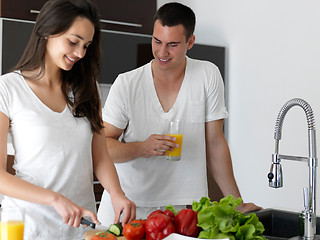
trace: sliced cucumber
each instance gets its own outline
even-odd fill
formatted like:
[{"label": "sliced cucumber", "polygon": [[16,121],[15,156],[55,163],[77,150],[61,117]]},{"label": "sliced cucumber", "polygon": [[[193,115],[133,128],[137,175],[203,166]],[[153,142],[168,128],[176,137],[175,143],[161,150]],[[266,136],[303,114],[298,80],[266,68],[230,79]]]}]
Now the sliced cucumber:
[{"label": "sliced cucumber", "polygon": [[123,226],[122,228],[122,223],[117,223],[115,224],[111,224],[109,228],[109,231],[115,235],[117,236],[121,236],[122,234]]}]

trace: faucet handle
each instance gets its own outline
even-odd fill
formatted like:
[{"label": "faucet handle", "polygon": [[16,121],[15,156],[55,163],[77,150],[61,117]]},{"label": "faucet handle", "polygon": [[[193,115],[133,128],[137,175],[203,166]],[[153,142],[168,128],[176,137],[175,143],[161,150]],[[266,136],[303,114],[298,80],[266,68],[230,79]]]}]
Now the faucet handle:
[{"label": "faucet handle", "polygon": [[308,210],[310,206],[309,189],[306,187],[303,188],[304,195],[303,193],[304,197],[304,204],[305,210]]}]

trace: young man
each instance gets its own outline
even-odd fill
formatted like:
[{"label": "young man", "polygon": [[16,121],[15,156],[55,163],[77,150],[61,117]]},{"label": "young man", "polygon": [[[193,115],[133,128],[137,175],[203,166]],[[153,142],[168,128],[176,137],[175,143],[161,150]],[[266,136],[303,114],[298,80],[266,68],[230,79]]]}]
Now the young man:
[{"label": "young man", "polygon": [[[115,163],[121,184],[127,196],[135,202],[137,207],[137,219],[147,217],[150,212],[158,208],[162,208],[169,204],[182,208],[208,195],[206,168],[208,166],[224,195],[232,195],[236,198],[241,197],[234,178],[231,159],[228,146],[223,133],[223,123],[228,114],[225,108],[223,82],[218,69],[213,63],[191,59],[186,56],[187,51],[192,48],[195,41],[194,31],[195,25],[195,15],[190,8],[179,3],[169,3],[162,6],[155,15],[152,42],[152,48],[154,59],[149,63],[135,70],[119,75],[111,89],[103,111],[103,116],[108,147],[111,157]],[[183,119],[185,123],[181,160],[176,162],[165,160],[165,153],[178,146],[172,142],[173,138],[165,135],[166,123],[172,119]],[[105,226],[113,222],[112,206],[108,193],[104,192],[98,213],[98,218]],[[243,203],[238,210],[249,211],[260,209],[252,203]],[[122,141],[118,140],[123,133]]]}]

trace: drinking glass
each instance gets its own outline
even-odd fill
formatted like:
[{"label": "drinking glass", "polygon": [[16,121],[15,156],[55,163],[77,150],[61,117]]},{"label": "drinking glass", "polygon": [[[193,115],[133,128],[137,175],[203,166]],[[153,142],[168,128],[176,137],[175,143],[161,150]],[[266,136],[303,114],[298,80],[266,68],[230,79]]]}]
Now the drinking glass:
[{"label": "drinking glass", "polygon": [[0,240],[23,240],[24,226],[24,211],[18,208],[3,208],[5,209],[0,209]]},{"label": "drinking glass", "polygon": [[169,126],[168,133],[165,135],[171,136],[176,138],[175,144],[179,144],[179,148],[173,148],[173,150],[171,151],[166,151],[166,159],[169,160],[173,161],[177,161],[181,160],[181,155],[183,139],[184,121],[179,119],[180,120],[176,120],[170,121]]}]

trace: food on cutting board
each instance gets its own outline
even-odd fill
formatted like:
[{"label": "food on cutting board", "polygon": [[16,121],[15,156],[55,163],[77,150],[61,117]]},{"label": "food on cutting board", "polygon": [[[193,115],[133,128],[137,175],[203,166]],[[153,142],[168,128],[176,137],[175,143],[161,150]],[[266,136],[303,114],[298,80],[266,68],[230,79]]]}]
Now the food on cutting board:
[{"label": "food on cutting board", "polygon": [[112,224],[109,226],[109,230],[108,231],[113,234],[117,237],[121,236],[122,234],[123,229],[121,221],[120,223]]},{"label": "food on cutting board", "polygon": [[161,240],[173,233],[177,233],[181,235],[205,239],[215,239],[228,238],[231,240],[266,240],[265,236],[263,236],[264,226],[259,220],[255,213],[245,213],[235,210],[242,202],[241,198],[235,199],[232,195],[222,198],[218,203],[217,201],[211,202],[209,198],[205,197],[201,198],[199,202],[194,201],[192,205],[192,209],[181,209],[177,213],[172,205],[168,205],[164,211],[159,209],[151,213],[146,220],[135,220],[127,224],[122,228],[121,223],[110,225],[109,230],[98,233],[90,239],[92,240],[100,240],[104,239],[113,240],[118,240],[124,236],[125,240]]},{"label": "food on cutting board", "polygon": [[107,231],[102,231],[104,232],[98,232],[90,238],[92,239],[90,240],[117,240],[117,237],[113,234]]}]

